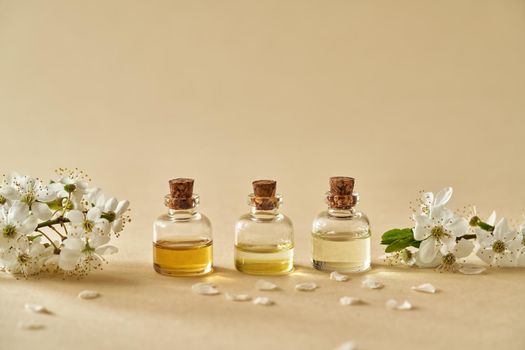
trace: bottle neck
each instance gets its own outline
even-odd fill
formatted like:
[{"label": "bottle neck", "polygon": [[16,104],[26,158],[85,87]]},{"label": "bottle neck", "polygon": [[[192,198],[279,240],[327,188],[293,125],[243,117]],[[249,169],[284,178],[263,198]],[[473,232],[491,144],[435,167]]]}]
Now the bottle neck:
[{"label": "bottle neck", "polygon": [[355,207],[351,207],[350,209],[342,209],[328,207],[328,214],[333,217],[342,218],[350,217],[354,216],[356,212]]},{"label": "bottle neck", "polygon": [[168,214],[172,219],[177,220],[185,220],[189,219],[194,216],[197,212],[196,207],[188,209],[174,209],[168,208]]},{"label": "bottle neck", "polygon": [[255,206],[251,206],[250,209],[250,214],[253,218],[262,220],[266,219],[270,220],[276,217],[279,213],[277,208],[266,210],[257,209]]}]

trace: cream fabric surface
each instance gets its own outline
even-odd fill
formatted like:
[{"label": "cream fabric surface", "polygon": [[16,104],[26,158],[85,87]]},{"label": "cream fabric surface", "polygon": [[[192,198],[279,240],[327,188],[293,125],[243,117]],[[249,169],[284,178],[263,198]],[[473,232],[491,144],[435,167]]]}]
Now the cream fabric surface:
[{"label": "cream fabric surface", "polygon": [[[521,219],[525,202],[524,128],[525,96],[525,2],[520,0],[484,1],[155,1],[0,1],[0,102],[1,172],[13,170],[47,179],[57,167],[81,167],[109,194],[132,200],[133,221],[116,242],[120,250],[103,270],[81,280],[46,277],[24,280],[0,274],[0,349],[19,349],[333,349],[344,341],[353,340],[363,349],[524,349],[525,272],[521,269],[495,269],[476,277],[425,270],[384,267],[380,261],[380,234],[389,228],[410,226],[410,204],[422,189],[436,191],[450,184],[456,190],[450,206],[461,211],[475,203],[482,217],[493,209],[517,223]],[[283,211],[295,221],[297,270],[289,276],[269,279],[282,287],[278,292],[257,292],[254,287],[257,277],[243,275],[233,270],[233,226],[236,218],[248,209],[245,203],[252,179],[275,178],[284,199]],[[309,233],[312,219],[322,208],[329,175],[353,175],[362,200],[359,206],[372,220],[374,265],[371,271],[340,284],[309,267]],[[201,210],[211,218],[214,229],[215,273],[205,278],[167,278],[154,273],[151,264],[151,222],[161,212],[169,178],[195,177],[195,191],[202,196]],[[193,294],[189,286],[198,281],[213,281],[223,291],[270,296],[277,304],[270,307],[226,301],[223,294],[209,298]],[[402,313],[384,309],[388,298],[409,299],[416,309]],[[24,303],[44,304],[54,315],[31,315],[24,311]],[[413,292],[410,288],[428,281],[441,290],[435,296]],[[382,290],[364,290],[359,284],[368,275],[386,284]],[[22,331],[16,325],[31,318],[46,325],[42,331]],[[343,308],[337,300],[345,295],[363,298],[365,305]],[[321,287],[310,293],[294,291],[295,283],[313,281]],[[100,291],[101,299],[79,300],[76,295],[85,288]]]}]

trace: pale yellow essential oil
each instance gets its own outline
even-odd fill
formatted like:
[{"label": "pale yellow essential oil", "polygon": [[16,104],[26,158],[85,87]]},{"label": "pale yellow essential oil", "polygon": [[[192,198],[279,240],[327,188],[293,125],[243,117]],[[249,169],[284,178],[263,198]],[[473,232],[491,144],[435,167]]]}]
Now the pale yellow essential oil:
[{"label": "pale yellow essential oil", "polygon": [[313,249],[312,254],[313,265],[316,269],[325,271],[352,272],[361,272],[370,269],[370,233],[363,236],[356,237],[352,237],[353,235],[346,232],[338,233],[319,233],[313,232],[312,235],[313,244],[312,245]]},{"label": "pale yellow essential oil", "polygon": [[235,246],[235,265],[238,270],[244,273],[256,275],[281,275],[290,273],[293,269],[293,244],[289,243],[279,245],[256,245],[240,244]]},{"label": "pale yellow essential oil", "polygon": [[192,276],[203,275],[212,272],[212,261],[213,257],[212,244],[212,240],[206,239],[201,240],[183,241],[160,240],[153,243],[153,248],[154,270],[161,274],[173,276]]}]

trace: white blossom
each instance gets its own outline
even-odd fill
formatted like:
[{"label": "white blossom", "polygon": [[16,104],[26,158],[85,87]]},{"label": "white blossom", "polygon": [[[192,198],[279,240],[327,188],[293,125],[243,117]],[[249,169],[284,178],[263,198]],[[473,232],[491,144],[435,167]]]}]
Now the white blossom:
[{"label": "white blossom", "polygon": [[476,254],[478,257],[490,266],[516,266],[519,253],[523,245],[521,234],[509,227],[506,219],[502,218],[495,226],[492,233],[485,231],[477,232],[477,238],[479,246],[479,249]]},{"label": "white blossom", "polygon": [[30,213],[28,205],[18,200],[16,200],[10,208],[4,206],[0,207],[0,250],[10,249],[19,238],[34,232],[38,224],[37,218]]}]

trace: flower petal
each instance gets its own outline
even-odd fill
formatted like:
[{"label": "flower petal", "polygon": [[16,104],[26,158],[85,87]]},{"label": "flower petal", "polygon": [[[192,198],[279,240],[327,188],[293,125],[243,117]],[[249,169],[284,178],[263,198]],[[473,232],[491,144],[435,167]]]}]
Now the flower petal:
[{"label": "flower petal", "polygon": [[67,239],[63,241],[63,244],[66,249],[75,250],[76,250],[80,251],[84,246],[84,242],[79,238],[67,238]]},{"label": "flower petal", "polygon": [[491,248],[485,248],[483,249],[479,249],[476,253],[477,256],[484,262],[489,265],[492,264],[493,259],[494,257],[494,253]]},{"label": "flower petal", "polygon": [[455,245],[454,250],[454,256],[457,258],[464,258],[470,255],[471,252],[473,251],[474,245],[470,240],[464,239],[460,239],[460,241]]},{"label": "flower petal", "polygon": [[431,262],[436,256],[438,252],[438,245],[435,239],[431,237],[432,238],[428,238],[421,242],[419,250],[419,255],[422,262],[427,263]]},{"label": "flower petal", "polygon": [[519,256],[518,257],[517,262],[517,266],[521,267],[525,267],[525,249],[522,249],[522,250]]},{"label": "flower petal", "polygon": [[123,223],[122,219],[118,218],[120,219],[115,220],[112,224],[112,228],[115,233],[121,232],[123,228]]},{"label": "flower petal", "polygon": [[84,214],[79,210],[72,210],[68,212],[67,212],[65,216],[69,219],[72,224],[79,224],[83,223],[84,219]]},{"label": "flower petal", "polygon": [[492,226],[494,226],[496,222],[496,213],[494,210],[487,219],[486,222],[486,223]]},{"label": "flower petal", "polygon": [[34,232],[38,224],[38,221],[36,217],[37,216],[31,215],[30,216],[26,218],[22,224],[18,227],[17,231],[22,234],[26,235],[31,233]]},{"label": "flower petal", "polygon": [[431,220],[427,216],[419,214],[414,217],[415,221],[416,221],[414,231],[413,229],[414,237],[416,240],[421,241],[425,239],[430,235],[430,231],[432,224]]},{"label": "flower petal", "polygon": [[129,207],[130,203],[128,200],[120,200],[115,210],[115,212],[117,215],[118,216],[122,215]]},{"label": "flower petal", "polygon": [[93,207],[91,208],[90,208],[86,215],[86,217],[88,220],[95,221],[99,219],[102,213],[103,212],[99,209],[101,208]]},{"label": "flower petal", "polygon": [[105,245],[96,249],[95,252],[100,255],[107,255],[114,254],[118,252],[118,248],[114,246],[109,245]]},{"label": "flower petal", "polygon": [[17,192],[15,188],[6,185],[0,188],[0,195],[10,200],[17,200],[20,198],[20,194]]},{"label": "flower petal", "polygon": [[452,195],[453,191],[452,187],[447,187],[442,190],[436,194],[434,202],[434,206],[442,206],[446,204],[450,199]]},{"label": "flower petal", "polygon": [[421,198],[421,202],[427,207],[429,207],[433,204],[434,200],[434,194],[431,192],[426,192],[422,194]]},{"label": "flower petal", "polygon": [[15,201],[12,206],[9,210],[8,212],[7,219],[8,223],[9,223],[13,224],[17,222],[19,223],[25,220],[29,214],[29,207],[24,203],[19,201]]},{"label": "flower petal", "polygon": [[459,237],[462,236],[467,233],[469,228],[469,224],[467,220],[463,217],[456,217],[453,221],[445,225],[444,228],[455,237]]},{"label": "flower petal", "polygon": [[31,207],[31,211],[35,214],[37,218],[43,221],[49,220],[52,216],[53,214],[48,205],[44,203],[38,202],[34,202]]},{"label": "flower petal", "polygon": [[110,197],[106,202],[104,207],[104,211],[107,212],[115,211],[116,208],[118,203],[117,199],[113,197]]},{"label": "flower petal", "polygon": [[495,228],[493,234],[495,239],[507,242],[515,238],[517,234],[517,232],[509,228],[507,220],[503,217],[498,223]]},{"label": "flower petal", "polygon": [[64,248],[61,251],[59,259],[59,264],[58,264],[60,268],[66,271],[70,271],[75,269],[77,263],[82,253],[78,250],[76,250]]}]

